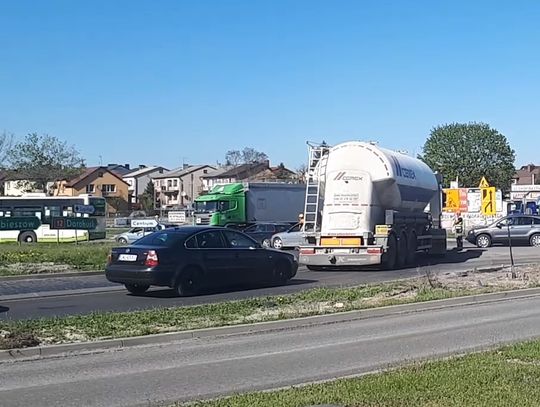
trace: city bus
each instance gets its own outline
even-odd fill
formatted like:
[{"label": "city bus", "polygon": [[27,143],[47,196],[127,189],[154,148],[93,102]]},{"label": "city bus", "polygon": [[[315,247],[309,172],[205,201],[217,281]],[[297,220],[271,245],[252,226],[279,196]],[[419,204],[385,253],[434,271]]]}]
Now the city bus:
[{"label": "city bus", "polygon": [[[98,239],[104,239],[106,235],[106,200],[101,197],[97,197],[87,194],[71,197],[51,197],[44,194],[26,194],[20,197],[0,197],[0,217],[37,217],[42,224],[37,229],[31,230],[0,231],[0,242],[19,242],[23,243],[44,242],[71,242]],[[72,229],[50,230],[51,218],[61,216],[94,217],[97,222],[97,227],[93,230],[76,230]],[[76,205],[90,205],[94,207],[93,214],[76,213]]]}]

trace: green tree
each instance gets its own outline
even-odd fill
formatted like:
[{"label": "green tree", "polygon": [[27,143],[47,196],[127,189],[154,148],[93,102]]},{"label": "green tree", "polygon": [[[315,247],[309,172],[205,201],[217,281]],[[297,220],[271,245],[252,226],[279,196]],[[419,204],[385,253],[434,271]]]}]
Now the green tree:
[{"label": "green tree", "polygon": [[37,133],[27,134],[24,140],[15,144],[8,154],[7,159],[10,164],[10,168],[15,171],[20,179],[32,181],[37,189],[47,193],[47,183],[76,177],[83,171],[85,166],[84,159],[80,157],[80,153],[73,147],[55,137],[47,135],[38,135]]},{"label": "green tree", "polygon": [[508,190],[515,172],[514,162],[516,153],[511,148],[505,136],[485,123],[477,123],[473,122],[466,124],[455,123],[443,125],[433,128],[423,148],[422,160],[434,170],[442,174],[444,186],[449,186],[450,181],[458,179],[461,187],[476,187],[484,175],[491,185],[504,190]]},{"label": "green tree", "polygon": [[142,208],[148,216],[154,214],[154,205],[155,189],[153,181],[149,181],[143,193],[140,197],[140,202]]}]

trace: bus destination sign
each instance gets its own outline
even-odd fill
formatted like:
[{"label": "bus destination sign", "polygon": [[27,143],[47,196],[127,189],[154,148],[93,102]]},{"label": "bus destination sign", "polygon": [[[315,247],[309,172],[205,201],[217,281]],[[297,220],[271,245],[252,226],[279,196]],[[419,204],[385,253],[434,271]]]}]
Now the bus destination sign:
[{"label": "bus destination sign", "polygon": [[39,218],[30,216],[31,217],[0,217],[0,230],[4,231],[15,230],[34,230],[39,228],[41,224]]},{"label": "bus destination sign", "polygon": [[81,217],[53,217],[51,221],[50,228],[54,230],[69,229],[87,230],[91,230],[95,229],[97,225],[97,221],[95,218]]}]

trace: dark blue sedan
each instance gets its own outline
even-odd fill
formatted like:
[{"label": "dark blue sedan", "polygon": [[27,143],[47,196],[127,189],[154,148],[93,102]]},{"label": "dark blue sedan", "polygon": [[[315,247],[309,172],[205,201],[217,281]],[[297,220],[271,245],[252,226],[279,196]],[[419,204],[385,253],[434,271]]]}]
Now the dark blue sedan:
[{"label": "dark blue sedan", "polygon": [[278,285],[284,284],[296,275],[298,265],[293,255],[271,249],[264,248],[257,242],[243,233],[232,229],[202,226],[198,227],[187,226],[162,230],[143,237],[130,246],[113,248],[109,256],[105,277],[110,281],[124,284],[129,292],[142,295],[150,286],[164,286],[174,288],[179,295],[195,295],[203,288],[272,283]]}]

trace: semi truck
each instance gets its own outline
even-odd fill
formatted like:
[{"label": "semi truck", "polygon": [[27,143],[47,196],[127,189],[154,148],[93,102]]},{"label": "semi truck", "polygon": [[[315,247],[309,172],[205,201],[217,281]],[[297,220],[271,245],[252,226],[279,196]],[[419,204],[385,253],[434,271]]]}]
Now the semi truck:
[{"label": "semi truck", "polygon": [[304,213],[304,233],[310,244],[300,247],[299,262],[311,270],[378,265],[388,270],[414,264],[417,253],[424,252],[435,255],[444,255],[446,251],[446,231],[441,226],[442,198],[441,178],[423,162],[406,154],[385,149],[372,142],[349,141],[335,146],[309,144],[309,156]]},{"label": "semi truck", "polygon": [[208,194],[198,197],[195,201],[195,223],[201,225],[224,226],[242,228],[258,222],[273,222],[294,223],[298,221],[298,217],[304,210],[306,188],[304,184],[294,184],[275,182],[270,183],[258,182],[247,182],[243,183],[233,183],[214,186]]}]

